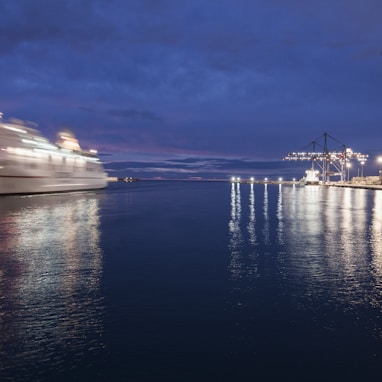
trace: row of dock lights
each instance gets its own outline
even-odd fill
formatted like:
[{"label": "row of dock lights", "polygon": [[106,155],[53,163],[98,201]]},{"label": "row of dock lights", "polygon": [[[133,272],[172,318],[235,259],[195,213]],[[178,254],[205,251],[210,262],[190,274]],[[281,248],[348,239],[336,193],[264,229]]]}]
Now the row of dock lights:
[{"label": "row of dock lights", "polygon": [[[248,178],[250,179],[243,179],[239,177],[232,177],[231,179],[231,183],[255,183],[255,178],[253,177]],[[264,178],[264,182],[267,182],[268,180],[268,178]]]},{"label": "row of dock lights", "polygon": [[[361,166],[361,168],[358,168],[358,172],[357,177],[360,178],[364,178],[364,164],[365,166],[367,160],[367,156],[364,156],[359,159],[359,163]],[[382,156],[378,156],[377,158],[376,156],[376,162],[378,163],[379,167],[379,172],[378,172],[380,184],[382,184]],[[350,182],[350,176],[349,172],[352,165],[352,164],[348,162],[346,163],[347,175],[347,181]]]},{"label": "row of dock lights", "polygon": [[[233,176],[231,179],[231,183],[253,183],[251,184],[258,183],[280,183],[285,181],[280,177],[276,180],[270,181],[267,176],[262,179],[255,180],[255,178],[251,177],[248,179],[242,179],[241,177],[237,177]],[[358,167],[358,177],[363,178],[364,174],[364,166],[367,160],[367,155],[360,155],[358,161],[361,166],[360,170]],[[350,162],[346,162],[346,169],[347,173],[345,175],[347,181],[350,181],[350,169],[352,168],[352,164]],[[377,161],[379,165],[379,174],[382,183],[382,156],[377,157]],[[296,178],[293,178],[291,182],[296,183]],[[359,175],[359,171],[361,172]]]},{"label": "row of dock lights", "polygon": [[[359,158],[359,163],[361,166],[361,168],[358,168],[358,177],[364,178],[364,165],[366,164],[367,158],[368,157],[364,156],[360,159]],[[347,162],[346,165],[347,174],[346,179],[348,181],[350,181],[350,169],[352,168],[352,164],[349,162]],[[379,176],[382,176],[382,156],[378,156],[380,157],[377,157],[377,162],[379,165]]]},{"label": "row of dock lights", "polygon": [[[250,179],[243,179],[239,177],[231,177],[231,183],[266,183],[271,182],[273,183],[278,182],[280,183],[284,181],[282,177],[280,177],[276,180],[278,181],[271,181],[266,177],[261,180],[255,180],[255,178],[253,177],[248,178]],[[293,182],[295,182],[297,178],[293,178]]]}]

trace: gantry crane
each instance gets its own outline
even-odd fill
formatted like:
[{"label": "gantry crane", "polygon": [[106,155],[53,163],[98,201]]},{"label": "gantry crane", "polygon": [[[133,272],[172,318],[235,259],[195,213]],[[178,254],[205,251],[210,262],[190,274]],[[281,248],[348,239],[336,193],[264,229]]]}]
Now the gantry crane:
[{"label": "gantry crane", "polygon": [[363,168],[369,155],[356,152],[325,132],[324,134],[314,140],[306,147],[311,148],[307,150],[302,149],[301,151],[288,153],[283,159],[296,161],[300,160],[312,162],[312,171],[316,164],[321,171],[319,175],[322,179],[322,183],[329,183],[332,176],[340,176],[341,181],[346,181],[346,171],[351,165],[351,160],[358,160]]}]

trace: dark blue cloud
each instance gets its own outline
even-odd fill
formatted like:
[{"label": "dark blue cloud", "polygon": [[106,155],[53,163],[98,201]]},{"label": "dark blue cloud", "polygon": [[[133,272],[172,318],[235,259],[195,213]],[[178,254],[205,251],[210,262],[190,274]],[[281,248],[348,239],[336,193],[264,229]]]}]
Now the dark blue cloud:
[{"label": "dark blue cloud", "polygon": [[123,177],[148,178],[179,179],[190,179],[195,178],[228,180],[233,176],[239,176],[246,180],[252,177],[259,179],[266,177],[270,179],[277,179],[281,177],[286,180],[299,179],[304,175],[305,171],[311,165],[304,162],[266,161],[256,161],[248,159],[206,158],[187,157],[183,159],[177,159],[158,161],[109,162],[104,165],[110,176]]},{"label": "dark blue cloud", "polygon": [[265,160],[276,161],[326,131],[359,150],[376,152],[380,150],[382,110],[381,45],[382,25],[380,21],[382,3],[376,0],[357,2],[338,0],[311,2],[300,0],[224,0],[126,0],[2,0],[0,4],[0,67],[1,79],[0,106],[5,115],[36,121],[44,133],[52,137],[61,125],[68,125],[86,145],[97,146],[116,160],[125,157],[126,161],[156,156],[161,160],[178,156],[221,158],[249,158],[254,161]]}]

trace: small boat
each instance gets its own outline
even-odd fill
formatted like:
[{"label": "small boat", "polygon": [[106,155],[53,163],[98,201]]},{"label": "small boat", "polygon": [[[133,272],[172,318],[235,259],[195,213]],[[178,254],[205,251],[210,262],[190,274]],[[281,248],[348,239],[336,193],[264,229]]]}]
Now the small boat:
[{"label": "small boat", "polygon": [[2,119],[2,115],[0,112],[0,194],[27,194],[101,189],[107,187],[107,176],[95,150],[86,151],[82,150],[76,138],[69,132],[63,132],[59,133],[57,142],[54,144],[40,134],[31,123],[13,119],[6,121]]},{"label": "small boat", "polygon": [[119,177],[116,179],[120,182],[136,182],[140,180],[138,178],[128,177]]}]

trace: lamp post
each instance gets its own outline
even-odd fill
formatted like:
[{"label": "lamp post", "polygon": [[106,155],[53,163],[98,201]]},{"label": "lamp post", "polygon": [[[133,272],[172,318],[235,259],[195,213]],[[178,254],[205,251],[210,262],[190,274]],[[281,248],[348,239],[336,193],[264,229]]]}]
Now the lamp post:
[{"label": "lamp post", "polygon": [[347,162],[346,164],[347,170],[347,179],[348,183],[350,181],[349,172],[351,167],[351,163]]},{"label": "lamp post", "polygon": [[378,160],[379,166],[379,176],[380,184],[382,184],[382,173],[381,169],[382,165],[382,156],[379,156],[377,160]]},{"label": "lamp post", "polygon": [[366,161],[361,161],[361,178],[363,178],[363,169],[365,162]]}]

